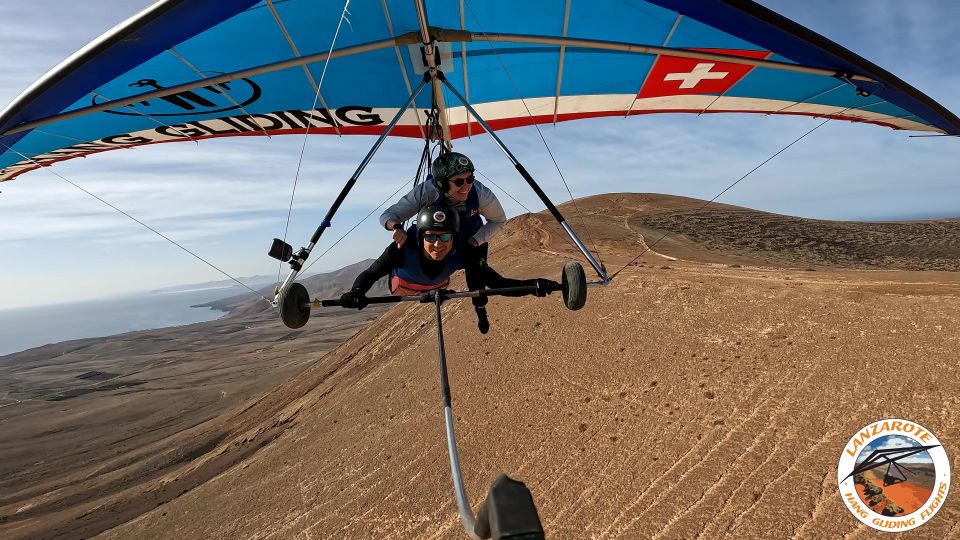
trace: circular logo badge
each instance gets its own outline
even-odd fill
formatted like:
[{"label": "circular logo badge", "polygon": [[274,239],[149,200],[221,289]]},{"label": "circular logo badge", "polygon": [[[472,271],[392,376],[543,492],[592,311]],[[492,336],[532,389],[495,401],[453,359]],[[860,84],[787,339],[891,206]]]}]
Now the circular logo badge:
[{"label": "circular logo badge", "polygon": [[850,439],[841,455],[838,466],[838,480],[839,492],[844,504],[859,521],[875,529],[888,532],[905,531],[918,527],[933,518],[943,505],[949,489],[950,479],[949,461],[945,451],[934,434],[917,423],[901,419],[882,419],[862,428]]},{"label": "circular logo badge", "polygon": [[446,214],[442,211],[436,211],[433,215],[434,222],[441,223],[445,222],[446,218]]},{"label": "circular logo badge", "polygon": [[470,162],[469,162],[468,158],[462,156],[458,158],[458,164],[461,166],[468,166]]}]

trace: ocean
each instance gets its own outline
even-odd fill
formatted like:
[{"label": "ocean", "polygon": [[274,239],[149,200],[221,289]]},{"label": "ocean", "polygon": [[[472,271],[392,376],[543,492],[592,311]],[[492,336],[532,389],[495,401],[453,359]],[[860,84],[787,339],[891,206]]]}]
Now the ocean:
[{"label": "ocean", "polygon": [[201,304],[247,292],[238,286],[167,292],[150,292],[107,299],[16,309],[0,310],[0,356],[47,344],[75,339],[108,336],[131,331],[162,328],[213,320],[223,316],[225,312],[204,308],[190,308],[191,305]]}]

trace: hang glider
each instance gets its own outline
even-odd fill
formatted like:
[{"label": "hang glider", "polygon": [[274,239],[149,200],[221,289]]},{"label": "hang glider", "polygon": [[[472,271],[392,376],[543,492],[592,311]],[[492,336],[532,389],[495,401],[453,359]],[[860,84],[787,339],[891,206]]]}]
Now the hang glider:
[{"label": "hang glider", "polygon": [[873,451],[867,458],[856,464],[854,468],[844,479],[845,480],[850,477],[886,465],[888,466],[887,476],[891,466],[895,466],[899,472],[900,470],[898,463],[902,460],[927,451],[940,446],[941,445],[920,445],[903,448],[899,447],[878,449]]},{"label": "hang glider", "polygon": [[[960,135],[960,119],[938,103],[890,73],[825,38],[749,0],[648,0],[532,1],[484,0],[297,0],[162,0],[85,47],[36,82],[0,113],[0,181],[64,160],[120,148],[217,137],[292,134],[379,135],[374,144],[343,188],[307,245],[296,252],[283,240],[275,240],[270,255],[289,263],[292,271],[276,291],[275,303],[290,328],[304,326],[314,303],[296,280],[312,250],[381,144],[388,135],[425,138],[425,161],[433,140],[447,147],[453,139],[485,132],[496,142],[597,272],[601,281],[588,283],[580,263],[568,263],[562,276],[564,301],[570,310],[583,307],[587,285],[609,284],[611,277],[568,225],[562,215],[495,132],[499,129],[604,116],[629,116],[652,113],[747,113],[797,115],[869,123],[896,129]],[[471,538],[544,537],[529,489],[507,478],[496,481],[478,516],[473,514],[460,473],[442,334],[441,304],[448,299],[480,295],[437,290],[414,300],[435,304],[446,432],[455,495],[464,530]],[[347,5],[350,21],[341,27]],[[384,302],[404,301],[390,296]]]},{"label": "hang glider", "polygon": [[[493,130],[593,117],[672,112],[701,113],[730,112],[813,116],[876,124],[896,129],[960,135],[960,119],[928,96],[881,68],[821,36],[749,0],[548,1],[430,0],[422,8],[429,29],[421,29],[421,2],[406,0],[355,0],[349,4],[349,23],[334,39],[344,2],[325,0],[164,0],[121,24],[50,71],[0,113],[0,182],[54,162],[120,148],[215,137],[291,134],[380,134],[431,65],[440,69]],[[438,96],[445,140],[477,134],[485,130],[469,111],[444,91]],[[391,136],[423,137],[432,97],[425,91],[398,120]]]}]

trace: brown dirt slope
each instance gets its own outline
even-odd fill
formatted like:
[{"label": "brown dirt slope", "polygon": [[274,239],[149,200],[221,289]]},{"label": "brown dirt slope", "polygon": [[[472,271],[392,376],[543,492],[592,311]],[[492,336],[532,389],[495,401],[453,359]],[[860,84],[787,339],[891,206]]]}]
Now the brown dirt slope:
[{"label": "brown dirt slope", "polygon": [[[956,354],[960,347],[960,275],[923,266],[924,254],[890,254],[920,268],[887,260],[884,270],[866,271],[857,268],[881,264],[848,248],[833,256],[804,243],[783,256],[775,249],[717,248],[763,232],[763,216],[718,204],[716,220],[696,214],[712,236],[694,238],[678,217],[699,201],[648,195],[616,194],[577,201],[583,224],[572,208],[563,208],[611,270],[618,270],[670,228],[680,230],[625,267],[610,286],[591,289],[585,309],[569,313],[557,297],[491,300],[491,334],[478,334],[468,302],[449,302],[443,310],[463,477],[475,508],[498,473],[505,472],[528,483],[550,538],[762,538],[879,537],[843,509],[836,485],[836,463],[848,438],[859,428],[881,417],[907,417],[935,431],[955,461],[960,452],[960,380]],[[430,307],[406,304],[396,308],[238,415],[221,417],[230,434],[181,469],[157,478],[157,486],[174,486],[188,473],[211,479],[102,536],[106,538],[463,538],[452,496],[437,378],[435,330]],[[490,261],[500,272],[510,276],[558,275],[562,263],[575,255],[559,227],[544,214],[514,218],[494,243]],[[960,537],[960,497],[951,496],[934,520],[904,537]],[[954,221],[923,229],[922,243],[946,245],[943,265],[956,269],[957,236],[940,233]],[[812,223],[827,245],[842,245],[850,228]],[[293,349],[310,331],[314,321],[288,343]]]},{"label": "brown dirt slope", "polygon": [[[0,538],[85,538],[122,523],[186,492],[257,450],[280,430],[263,429],[254,445],[241,445],[213,457],[206,467],[194,467],[193,462],[263,419],[256,413],[263,407],[280,409],[295,397],[296,388],[280,394],[282,403],[276,407],[276,395],[263,393],[296,375],[385,311],[381,308],[360,312],[329,312],[312,320],[311,331],[292,331],[281,324],[263,300],[249,295],[220,307],[234,311],[220,320],[173,328],[128,333],[117,336],[69,341],[0,357],[0,424],[4,434],[0,441]],[[304,280],[312,294],[333,294],[347,287],[360,268],[355,265],[341,271]]]},{"label": "brown dirt slope", "polygon": [[[846,440],[861,426],[884,416],[908,417],[934,430],[955,458],[960,454],[960,388],[956,352],[960,347],[960,275],[945,272],[859,271],[840,268],[815,272],[745,265],[710,264],[719,255],[681,237],[671,250],[688,258],[671,261],[652,251],[624,270],[610,287],[591,289],[587,306],[577,313],[564,310],[558,298],[492,300],[492,330],[486,337],[476,333],[469,303],[451,303],[444,307],[451,380],[464,476],[474,505],[501,470],[525,481],[532,490],[551,538],[770,537],[875,536],[842,507],[836,485],[836,464]],[[178,499],[104,535],[108,538],[195,537],[274,538],[461,538],[448,471],[437,382],[434,330],[429,307],[407,305],[396,308],[318,363],[298,382],[309,389],[281,414],[263,418],[263,427],[286,421],[286,432],[246,461]],[[572,251],[558,227],[544,215],[517,217],[497,240],[491,260],[505,275],[555,275]],[[626,263],[646,241],[630,225],[652,206],[662,213],[664,197],[617,195],[580,201],[586,229],[612,270]],[[959,498],[953,496],[934,521],[905,536],[958,537]]]}]

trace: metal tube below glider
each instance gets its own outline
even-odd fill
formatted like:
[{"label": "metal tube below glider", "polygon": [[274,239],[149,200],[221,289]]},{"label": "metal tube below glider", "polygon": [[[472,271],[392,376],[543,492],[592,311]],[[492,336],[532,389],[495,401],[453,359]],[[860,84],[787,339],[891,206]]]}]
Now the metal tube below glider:
[{"label": "metal tube below glider", "polygon": [[442,316],[441,307],[445,298],[440,291],[434,291],[432,295],[434,300],[437,329],[441,395],[444,405],[444,415],[448,450],[455,493],[458,509],[464,529],[472,539],[480,540],[474,531],[476,521],[466,493],[459,464],[452,414],[452,400],[447,371],[442,324]]},{"label": "metal tube below glider", "polygon": [[604,269],[594,257],[592,253],[587,248],[565,220],[560,222],[560,224],[584,255],[605,284],[609,283],[609,279]]},{"label": "metal tube below glider", "polygon": [[464,487],[459,462],[456,444],[451,407],[447,406],[444,410],[445,423],[448,449],[456,499],[457,504],[462,524],[467,534],[474,540],[480,540],[475,531],[475,525],[476,519],[469,504],[469,500]]}]

